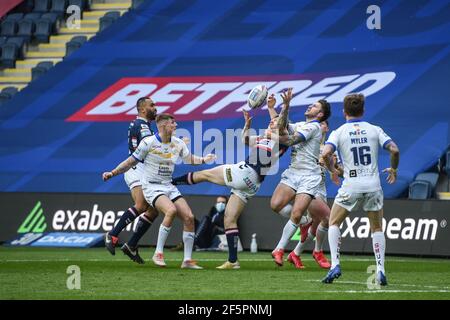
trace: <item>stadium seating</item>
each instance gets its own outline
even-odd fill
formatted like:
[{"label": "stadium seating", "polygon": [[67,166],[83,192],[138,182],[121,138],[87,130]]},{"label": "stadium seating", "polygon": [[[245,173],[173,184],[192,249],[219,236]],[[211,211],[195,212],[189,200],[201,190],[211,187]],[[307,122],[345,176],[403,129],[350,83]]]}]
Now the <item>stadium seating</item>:
[{"label": "stadium seating", "polygon": [[38,12],[43,13],[48,12],[50,8],[51,2],[50,0],[35,0],[35,4],[34,7],[33,12]]},{"label": "stadium seating", "polygon": [[450,151],[449,149],[446,153],[445,160],[445,164],[444,169],[446,173],[448,178],[450,179]]},{"label": "stadium seating", "polygon": [[7,41],[7,43],[12,43],[16,45],[18,54],[18,59],[22,59],[25,57],[25,53],[27,49],[28,46],[25,39],[22,37],[9,37]]},{"label": "stadium seating", "polygon": [[62,17],[58,15],[58,13],[53,12],[50,12],[42,14],[41,18],[44,19],[46,19],[51,22],[51,29],[52,33],[57,33],[57,30],[60,28],[61,22],[63,19]]},{"label": "stadium seating", "polygon": [[8,14],[5,19],[5,21],[15,21],[17,22],[21,20],[24,16],[24,14],[22,13],[11,13],[13,14]]},{"label": "stadium seating", "polygon": [[17,88],[13,87],[5,87],[0,93],[0,105],[2,105],[2,103],[7,101],[11,99],[18,91]]},{"label": "stadium seating", "polygon": [[35,36],[36,40],[40,43],[47,43],[49,42],[50,36],[52,29],[52,25],[51,21],[45,18],[42,18],[37,21],[36,26]]},{"label": "stadium seating", "polygon": [[421,199],[427,199],[431,197],[431,186],[429,182],[427,181],[417,180],[410,183],[409,188],[409,193],[408,198],[416,200]]},{"label": "stadium seating", "polygon": [[1,62],[1,66],[7,68],[14,68],[17,59],[19,54],[18,53],[18,48],[16,44],[12,43],[6,43],[2,45],[2,46],[0,62]]},{"label": "stadium seating", "polygon": [[51,14],[52,13],[55,13],[58,17],[62,19],[65,16],[66,12],[66,8],[68,7],[68,3],[67,0],[52,0],[52,5],[50,9]]},{"label": "stadium seating", "polygon": [[17,36],[22,38],[28,43],[30,42],[35,30],[35,22],[31,19],[24,19],[20,21],[19,22],[19,28],[17,34]]},{"label": "stadium seating", "polygon": [[81,47],[83,43],[87,41],[87,38],[84,36],[77,36],[73,38],[67,43],[66,44],[66,57]]},{"label": "stadium seating", "polygon": [[34,81],[44,74],[50,69],[53,67],[53,62],[49,61],[46,61],[38,63],[36,67],[32,68],[32,81]]},{"label": "stadium seating", "polygon": [[6,20],[6,19],[1,23],[0,28],[1,26],[1,31],[0,36],[7,36],[5,37],[13,36],[17,33],[18,29],[18,25],[16,20]]}]

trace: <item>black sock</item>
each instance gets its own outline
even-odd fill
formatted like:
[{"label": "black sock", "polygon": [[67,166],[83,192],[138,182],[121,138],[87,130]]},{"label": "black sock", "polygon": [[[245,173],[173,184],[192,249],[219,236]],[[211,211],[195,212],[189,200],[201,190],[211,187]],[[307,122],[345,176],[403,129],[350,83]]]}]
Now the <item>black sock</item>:
[{"label": "black sock", "polygon": [[177,177],[173,178],[172,183],[174,185],[188,185],[195,184],[195,182],[193,180],[193,172],[188,172],[188,173],[182,176]]},{"label": "black sock", "polygon": [[229,254],[229,256],[228,261],[233,263],[237,261],[238,240],[239,238],[239,231],[236,227],[231,229],[226,229],[225,231],[227,239]]},{"label": "black sock", "polygon": [[134,221],[138,214],[137,210],[133,207],[130,207],[121,217],[119,221],[115,226],[109,233],[109,235],[117,237],[122,230],[129,224]]},{"label": "black sock", "polygon": [[139,241],[152,224],[152,223],[148,218],[144,216],[140,216],[140,217],[137,223],[136,229],[133,234],[131,238],[128,242],[128,245],[132,248],[138,247],[137,246]]}]

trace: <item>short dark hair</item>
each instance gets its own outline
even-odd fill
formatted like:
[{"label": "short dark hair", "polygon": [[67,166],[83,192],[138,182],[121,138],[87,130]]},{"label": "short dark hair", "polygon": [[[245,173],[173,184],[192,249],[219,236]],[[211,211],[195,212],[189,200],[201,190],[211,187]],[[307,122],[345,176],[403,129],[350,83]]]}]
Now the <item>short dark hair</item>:
[{"label": "short dark hair", "polygon": [[149,97],[141,97],[137,100],[136,105],[136,107],[138,111],[145,102],[148,98],[149,100]]},{"label": "short dark hair", "polygon": [[156,116],[156,123],[158,123],[165,120],[174,119],[174,116],[168,113],[163,113]]},{"label": "short dark hair", "polygon": [[227,203],[228,201],[228,197],[226,196],[217,196],[216,200],[219,198],[224,198]]},{"label": "short dark hair", "polygon": [[319,122],[325,122],[328,127],[329,127],[329,123],[328,120],[323,120]]},{"label": "short dark hair", "polygon": [[321,121],[325,121],[330,117],[331,113],[331,107],[329,103],[326,100],[322,99],[318,101],[321,105],[322,106],[322,110],[323,116],[318,120]]},{"label": "short dark hair", "polygon": [[344,109],[345,113],[349,116],[355,117],[359,117],[363,115],[364,113],[364,108],[365,98],[363,94],[357,93],[352,93],[345,96],[344,101]]}]

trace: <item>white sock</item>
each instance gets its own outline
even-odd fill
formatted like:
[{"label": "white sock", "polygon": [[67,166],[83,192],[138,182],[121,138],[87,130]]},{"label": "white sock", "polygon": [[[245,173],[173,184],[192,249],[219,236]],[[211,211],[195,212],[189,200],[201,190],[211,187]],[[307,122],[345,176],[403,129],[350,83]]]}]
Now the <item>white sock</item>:
[{"label": "white sock", "polygon": [[290,239],[296,231],[298,227],[295,223],[290,220],[286,223],[286,224],[283,230],[282,236],[276,248],[285,250],[284,249],[287,245]]},{"label": "white sock", "polygon": [[372,237],[373,249],[377,266],[377,273],[380,271],[384,273],[385,273],[384,265],[385,255],[385,236],[383,232],[381,232],[383,231],[373,232]]},{"label": "white sock", "polygon": [[328,232],[328,238],[330,250],[332,261],[331,268],[333,268],[337,265],[339,264],[340,251],[341,239],[341,234],[340,230],[338,226],[333,225],[329,227]]},{"label": "white sock", "polygon": [[316,232],[316,236],[315,249],[314,249],[316,252],[321,251],[323,250],[323,246],[326,235],[328,231],[328,229],[323,227],[319,224],[319,225]]},{"label": "white sock", "polygon": [[157,243],[157,245],[155,253],[163,253],[163,251],[166,241],[171,229],[171,227],[165,227],[162,223],[159,228],[158,238]]},{"label": "white sock", "polygon": [[298,242],[296,247],[294,249],[294,253],[298,256],[300,256],[304,249],[305,245],[312,241],[314,239],[314,235],[312,235],[309,231],[307,237],[303,243],[300,241]]},{"label": "white sock", "polygon": [[291,214],[292,209],[292,205],[291,204],[287,204],[286,206],[282,208],[279,212],[280,215],[284,217],[289,219]]},{"label": "white sock", "polygon": [[183,231],[183,235],[184,251],[184,261],[191,260],[192,258],[192,254],[194,242],[195,233],[193,232],[191,232]]}]

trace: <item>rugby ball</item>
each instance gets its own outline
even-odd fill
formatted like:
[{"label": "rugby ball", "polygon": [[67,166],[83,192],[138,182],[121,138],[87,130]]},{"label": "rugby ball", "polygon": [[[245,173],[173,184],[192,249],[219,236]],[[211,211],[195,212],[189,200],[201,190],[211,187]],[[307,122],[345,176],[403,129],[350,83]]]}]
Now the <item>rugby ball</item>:
[{"label": "rugby ball", "polygon": [[264,85],[259,85],[255,87],[254,87],[250,92],[247,99],[248,106],[252,109],[258,108],[264,105],[268,95],[268,91],[266,86]]}]

